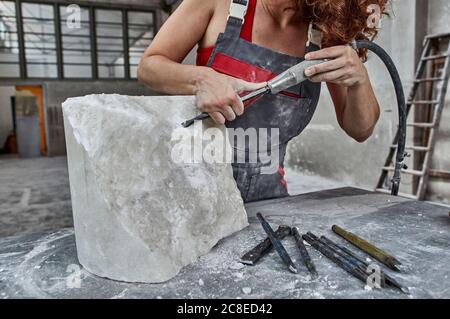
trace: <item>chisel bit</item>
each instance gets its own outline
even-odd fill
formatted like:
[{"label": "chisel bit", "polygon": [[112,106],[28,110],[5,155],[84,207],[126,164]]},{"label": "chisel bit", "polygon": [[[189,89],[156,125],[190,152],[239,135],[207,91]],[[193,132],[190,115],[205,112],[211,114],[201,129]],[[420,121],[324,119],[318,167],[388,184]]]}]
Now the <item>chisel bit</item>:
[{"label": "chisel bit", "polygon": [[287,252],[280,240],[277,238],[275,233],[269,224],[264,218],[261,213],[257,213],[257,216],[260,221],[262,226],[270,240],[274,248],[277,252],[290,271],[293,273],[298,273],[298,271],[296,267]]},{"label": "chisel bit", "polygon": [[315,266],[303,242],[303,240],[299,232],[297,227],[293,227],[292,229],[292,233],[296,241],[296,243],[300,251],[300,254],[305,264],[312,276],[312,278],[317,278],[318,274]]}]

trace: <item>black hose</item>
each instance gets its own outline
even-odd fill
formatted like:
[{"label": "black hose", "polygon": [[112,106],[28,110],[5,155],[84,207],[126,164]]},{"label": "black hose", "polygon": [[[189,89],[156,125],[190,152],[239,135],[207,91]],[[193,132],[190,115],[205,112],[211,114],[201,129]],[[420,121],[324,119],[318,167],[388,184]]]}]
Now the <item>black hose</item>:
[{"label": "black hose", "polygon": [[372,42],[367,40],[354,40],[352,46],[356,49],[366,49],[376,54],[385,64],[391,76],[394,86],[397,98],[399,118],[399,124],[397,136],[396,135],[397,151],[395,165],[395,169],[392,181],[392,187],[391,194],[395,196],[398,195],[401,179],[401,170],[405,168],[404,160],[407,155],[405,151],[406,145],[407,115],[407,110],[405,96],[402,83],[397,69],[391,58],[383,48]]}]

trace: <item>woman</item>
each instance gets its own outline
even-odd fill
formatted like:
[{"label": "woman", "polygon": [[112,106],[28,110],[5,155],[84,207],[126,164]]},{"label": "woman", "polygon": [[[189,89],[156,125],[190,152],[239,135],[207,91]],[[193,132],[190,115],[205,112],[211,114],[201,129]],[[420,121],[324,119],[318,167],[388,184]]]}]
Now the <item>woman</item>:
[{"label": "woman", "polygon": [[[348,43],[354,39],[365,39],[376,35],[376,30],[367,24],[371,14],[368,5],[377,5],[384,11],[386,0],[360,0],[185,0],[163,26],[145,53],[138,70],[139,80],[158,92],[181,95],[195,95],[199,111],[209,113],[213,120],[230,128],[254,129],[277,129],[278,141],[274,143],[270,132],[266,137],[271,152],[277,150],[278,172],[264,173],[269,164],[263,160],[249,161],[251,150],[247,143],[243,149],[235,148],[236,158],[245,159],[233,162],[234,177],[245,202],[288,196],[283,167],[287,144],[291,139],[300,134],[309,123],[315,111],[320,95],[321,82],[326,82],[333,101],[338,121],[343,130],[358,142],[363,142],[371,136],[381,113],[366,70],[362,62],[365,52],[356,52]],[[305,73],[310,80],[277,95],[267,95],[244,106],[239,97],[243,93],[261,88],[271,77],[304,60],[327,59],[325,63],[307,69]],[[196,66],[182,65],[181,62],[197,43],[199,47]]]}]

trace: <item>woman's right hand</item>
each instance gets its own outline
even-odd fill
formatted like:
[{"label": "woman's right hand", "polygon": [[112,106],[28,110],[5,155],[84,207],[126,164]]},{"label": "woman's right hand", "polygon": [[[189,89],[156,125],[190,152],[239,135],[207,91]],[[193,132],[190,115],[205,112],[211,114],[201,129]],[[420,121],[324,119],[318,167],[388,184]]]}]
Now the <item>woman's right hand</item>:
[{"label": "woman's right hand", "polygon": [[244,106],[239,95],[244,92],[249,92],[257,90],[265,86],[267,83],[252,83],[239,79],[234,78],[217,72],[210,68],[202,68],[201,74],[198,78],[195,85],[196,104],[200,111],[208,113],[213,120],[218,124],[223,124],[227,121],[233,121],[238,116],[242,115],[244,111]]}]

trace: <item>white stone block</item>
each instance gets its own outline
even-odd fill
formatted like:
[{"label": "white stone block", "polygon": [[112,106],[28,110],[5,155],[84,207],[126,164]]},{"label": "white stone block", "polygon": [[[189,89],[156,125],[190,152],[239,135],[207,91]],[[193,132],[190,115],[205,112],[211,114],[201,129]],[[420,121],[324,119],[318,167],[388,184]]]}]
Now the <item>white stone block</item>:
[{"label": "white stone block", "polygon": [[[191,140],[186,137],[182,141],[174,139],[174,132],[184,137],[191,135],[195,128],[181,129],[179,123],[199,113],[195,110],[193,97],[131,97],[116,95],[92,95],[68,99],[63,106],[71,192],[78,257],[81,264],[89,271],[96,275],[122,281],[155,283],[166,281],[175,276],[181,268],[195,261],[198,256],[208,253],[219,240],[248,226],[244,205],[233,178],[230,164],[201,162],[187,163],[171,157],[178,155],[173,150],[175,146],[183,146]],[[220,139],[215,139],[207,145],[220,143]],[[208,141],[200,139],[200,147]],[[209,127],[208,122],[197,126]],[[197,134],[196,142],[201,135]]]}]

